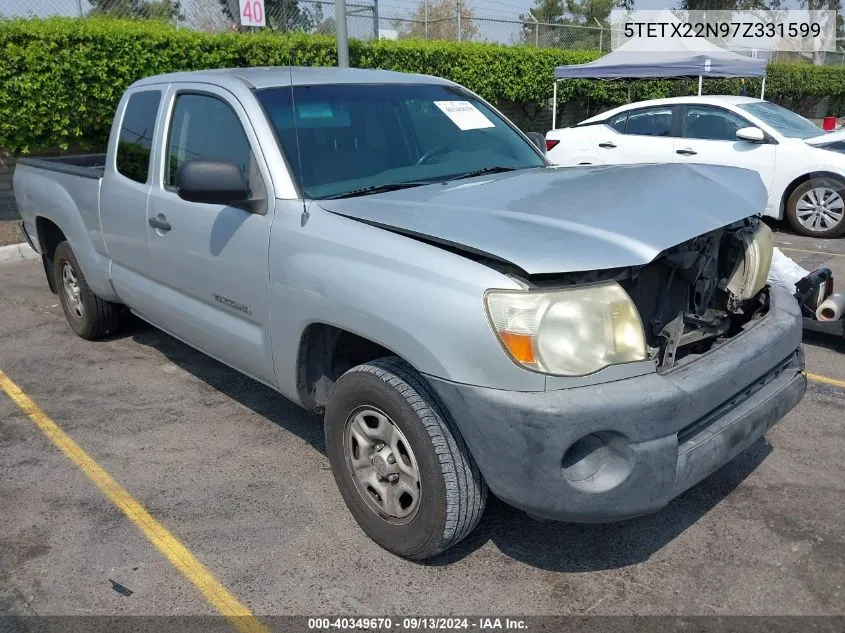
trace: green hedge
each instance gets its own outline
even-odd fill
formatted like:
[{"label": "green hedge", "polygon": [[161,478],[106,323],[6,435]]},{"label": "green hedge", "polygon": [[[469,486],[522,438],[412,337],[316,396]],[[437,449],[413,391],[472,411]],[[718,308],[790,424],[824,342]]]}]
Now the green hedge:
[{"label": "green hedge", "polygon": [[[333,65],[336,58],[334,38],[299,34],[206,34],[173,28],[162,23],[95,18],[77,19],[56,18],[0,21],[0,148],[10,152],[32,152],[78,144],[81,139],[100,146],[108,134],[115,106],[126,86],[138,78],[169,71],[221,67],[273,65]],[[350,42],[350,58],[353,66],[390,69],[438,75],[456,80],[494,103],[516,102],[535,115],[551,97],[553,68],[558,65],[587,62],[600,56],[597,51],[575,51],[476,43],[406,41]],[[798,108],[826,96],[845,97],[845,70],[838,67],[818,67],[800,64],[774,64],[770,68],[766,95]],[[597,106],[624,103],[627,98],[627,83],[578,80],[560,84],[559,101],[575,100]],[[636,99],[692,93],[695,81],[647,81],[632,83],[632,96]],[[706,92],[739,93],[739,80],[710,80]],[[747,83],[749,95],[760,89],[758,80]]]}]

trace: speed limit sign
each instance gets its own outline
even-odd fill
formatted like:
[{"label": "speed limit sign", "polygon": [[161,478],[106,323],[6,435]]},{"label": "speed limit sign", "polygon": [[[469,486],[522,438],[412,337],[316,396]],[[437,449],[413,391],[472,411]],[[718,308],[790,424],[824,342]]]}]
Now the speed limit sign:
[{"label": "speed limit sign", "polygon": [[266,26],[264,6],[264,0],[240,0],[240,22],[242,26],[262,27]]}]

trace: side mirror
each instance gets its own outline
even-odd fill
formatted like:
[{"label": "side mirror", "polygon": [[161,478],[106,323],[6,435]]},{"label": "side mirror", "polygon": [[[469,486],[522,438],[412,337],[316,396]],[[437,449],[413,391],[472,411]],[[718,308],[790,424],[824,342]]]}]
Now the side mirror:
[{"label": "side mirror", "polygon": [[526,135],[532,143],[536,145],[541,151],[544,155],[546,152],[546,144],[544,135],[540,133],[536,132],[527,132]]},{"label": "side mirror", "polygon": [[760,129],[756,127],[748,127],[737,130],[736,137],[741,140],[757,143],[763,143],[766,139],[764,132]]},{"label": "side mirror", "polygon": [[251,194],[248,183],[238,167],[234,164],[229,162],[197,159],[187,161],[179,166],[176,176],[177,192],[180,198],[192,202],[212,204],[232,205],[249,201]]}]

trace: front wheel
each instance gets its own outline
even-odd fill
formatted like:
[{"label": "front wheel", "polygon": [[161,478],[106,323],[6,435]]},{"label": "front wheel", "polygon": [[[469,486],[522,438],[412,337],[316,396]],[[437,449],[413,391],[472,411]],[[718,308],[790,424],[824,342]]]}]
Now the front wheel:
[{"label": "front wheel", "polygon": [[845,183],[829,177],[813,178],[800,184],[792,193],[787,201],[786,212],[787,219],[794,230],[801,235],[825,238],[838,236],[845,231]]},{"label": "front wheel", "polygon": [[342,375],[332,389],[325,413],[326,446],[335,479],[348,508],[362,529],[380,546],[395,554],[413,560],[422,560],[437,555],[466,537],[480,520],[486,502],[487,488],[476,465],[447,412],[437,401],[426,381],[401,359],[388,357],[357,366]]},{"label": "front wheel", "polygon": [[91,290],[84,276],[73,251],[67,241],[63,241],[57,246],[53,259],[53,271],[55,286],[58,292],[61,304],[67,320],[74,332],[83,338],[91,340],[97,339],[116,331],[118,326],[120,306],[102,299]]}]

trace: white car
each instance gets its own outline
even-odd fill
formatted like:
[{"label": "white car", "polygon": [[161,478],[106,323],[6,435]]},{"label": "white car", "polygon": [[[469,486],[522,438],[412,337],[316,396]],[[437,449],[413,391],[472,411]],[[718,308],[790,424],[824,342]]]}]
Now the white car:
[{"label": "white car", "polygon": [[662,99],[632,103],[600,114],[571,127],[549,131],[546,136],[547,155],[552,162],[562,165],[657,163],[704,163],[744,167],[758,172],[770,193],[764,215],[779,219],[785,218],[799,234],[818,237],[835,237],[845,231],[845,131],[827,133],[810,121],[776,104],[755,98],[732,96],[699,96]]}]

